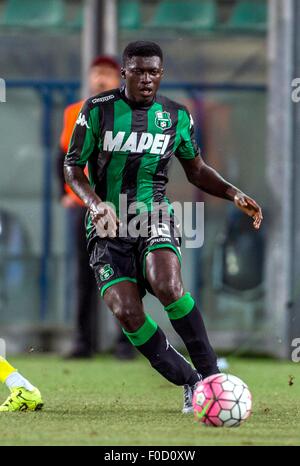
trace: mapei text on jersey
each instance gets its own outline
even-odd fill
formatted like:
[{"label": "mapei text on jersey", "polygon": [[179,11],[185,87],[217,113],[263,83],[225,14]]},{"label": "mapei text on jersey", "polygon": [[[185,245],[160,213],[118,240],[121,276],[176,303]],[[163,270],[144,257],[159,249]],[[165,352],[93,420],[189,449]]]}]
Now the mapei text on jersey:
[{"label": "mapei text on jersey", "polygon": [[139,133],[135,132],[131,132],[127,140],[125,137],[126,132],[120,131],[114,136],[112,131],[106,131],[104,136],[103,149],[102,150],[112,152],[112,151],[123,152],[142,153],[146,150],[153,154],[159,154],[163,155],[167,148],[170,139],[170,135],[158,134],[153,135],[153,134],[147,132]]}]

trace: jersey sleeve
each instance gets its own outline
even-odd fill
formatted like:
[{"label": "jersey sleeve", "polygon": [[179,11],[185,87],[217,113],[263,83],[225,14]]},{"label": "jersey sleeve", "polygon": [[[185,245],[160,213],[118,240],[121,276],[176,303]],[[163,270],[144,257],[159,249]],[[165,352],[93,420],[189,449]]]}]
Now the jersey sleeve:
[{"label": "jersey sleeve", "polygon": [[178,126],[179,144],[175,150],[175,154],[178,158],[183,159],[194,159],[198,155],[200,155],[200,149],[195,139],[194,134],[194,126],[192,117],[188,111],[184,109],[185,110],[179,110],[178,121]]},{"label": "jersey sleeve", "polygon": [[92,155],[98,144],[99,138],[99,107],[91,107],[89,101],[86,101],[83,105],[76,121],[67,153],[65,159],[65,165],[70,166],[75,166],[77,165],[83,167],[85,166],[90,156]]}]

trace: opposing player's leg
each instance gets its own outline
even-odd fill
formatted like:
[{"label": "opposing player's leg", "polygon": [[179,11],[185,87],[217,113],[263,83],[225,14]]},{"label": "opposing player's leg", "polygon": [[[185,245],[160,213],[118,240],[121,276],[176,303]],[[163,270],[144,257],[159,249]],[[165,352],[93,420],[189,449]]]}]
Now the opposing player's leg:
[{"label": "opposing player's leg", "polygon": [[182,339],[188,351],[194,366],[203,378],[219,372],[217,365],[217,359],[215,353],[210,344],[201,314],[197,308],[194,300],[189,293],[184,292],[181,275],[180,264],[176,255],[171,248],[162,248],[151,251],[146,258],[146,277],[154,293],[163,305],[168,314],[170,320],[173,327]]},{"label": "opposing player's leg", "polygon": [[0,412],[18,411],[33,410],[31,411],[40,410],[43,406],[43,402],[39,390],[35,387],[26,379],[12,366],[2,357],[0,357],[0,381],[6,384],[11,393],[0,407]]},{"label": "opposing player's leg", "polygon": [[152,367],[155,369],[168,380],[177,385],[194,385],[199,380],[198,373],[191,366],[186,359],[177,352],[168,342],[164,333],[156,323],[149,315],[144,313],[143,306],[137,284],[129,281],[120,281],[107,288],[104,294],[104,300],[113,313],[119,321],[122,327],[124,332],[133,345],[148,359]]}]

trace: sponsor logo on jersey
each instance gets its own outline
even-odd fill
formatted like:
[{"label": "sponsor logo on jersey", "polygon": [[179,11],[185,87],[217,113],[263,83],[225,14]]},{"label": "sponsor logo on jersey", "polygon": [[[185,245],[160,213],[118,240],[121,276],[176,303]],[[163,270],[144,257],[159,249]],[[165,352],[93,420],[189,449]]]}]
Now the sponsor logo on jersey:
[{"label": "sponsor logo on jersey", "polygon": [[76,121],[76,125],[77,124],[81,126],[86,126],[89,130],[90,128],[86,120],[85,115],[80,112],[78,117]]},{"label": "sponsor logo on jersey", "polygon": [[167,129],[171,127],[172,123],[170,116],[170,113],[165,111],[158,111],[154,114],[156,115],[155,120],[155,125],[159,128],[163,130]]},{"label": "sponsor logo on jersey", "polygon": [[114,272],[110,264],[106,264],[101,268],[99,272],[100,276],[100,280],[103,281],[104,281],[110,278],[114,273]]},{"label": "sponsor logo on jersey", "polygon": [[167,148],[170,139],[170,135],[158,134],[153,135],[153,134],[144,132],[140,134],[136,132],[130,133],[129,137],[125,139],[125,132],[119,131],[114,137],[112,131],[106,131],[104,138],[103,149],[110,152],[114,151],[123,152],[142,153],[146,151],[152,154],[158,154],[163,155]]},{"label": "sponsor logo on jersey", "polygon": [[95,97],[92,101],[92,103],[96,104],[94,103],[104,102],[108,101],[114,98],[115,96],[111,94],[111,95],[106,96],[102,97],[96,98]]}]

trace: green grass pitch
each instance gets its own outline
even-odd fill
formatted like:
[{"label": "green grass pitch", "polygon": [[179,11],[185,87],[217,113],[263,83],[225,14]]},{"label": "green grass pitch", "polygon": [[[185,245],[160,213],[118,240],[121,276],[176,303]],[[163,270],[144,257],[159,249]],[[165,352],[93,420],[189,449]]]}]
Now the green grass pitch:
[{"label": "green grass pitch", "polygon": [[[151,369],[147,362],[141,358],[130,362],[120,362],[111,357],[98,357],[90,361],[64,361],[55,356],[29,355],[9,359],[24,375],[40,388],[46,405],[42,412],[0,413],[0,445],[157,445],[187,445],[300,445],[300,378],[298,364],[264,359],[243,359],[229,358],[230,367],[228,371],[243,379],[248,384],[254,400],[252,417],[240,428],[211,428],[198,425],[191,416],[181,415],[182,399],[182,388],[171,385]],[[6,386],[0,386],[0,394],[3,400],[8,396]]]}]

